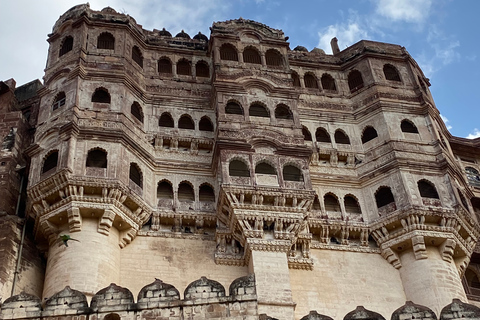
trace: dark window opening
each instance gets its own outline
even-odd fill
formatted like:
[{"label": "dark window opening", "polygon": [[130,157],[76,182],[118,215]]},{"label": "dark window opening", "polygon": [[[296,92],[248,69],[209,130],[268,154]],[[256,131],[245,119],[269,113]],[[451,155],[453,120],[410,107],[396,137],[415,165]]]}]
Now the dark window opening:
[{"label": "dark window opening", "polygon": [[137,119],[141,122],[143,123],[144,119],[143,112],[141,106],[136,102],[134,102],[131,106],[131,114]]},{"label": "dark window opening", "polygon": [[421,197],[424,198],[428,198],[439,199],[439,196],[436,189],[433,184],[424,180],[421,180],[417,182],[418,188],[420,192]]},{"label": "dark window opening", "polygon": [[310,132],[307,128],[303,126],[302,129],[302,133],[304,137],[304,140],[307,141],[312,141],[312,136]]},{"label": "dark window opening", "polygon": [[362,142],[363,144],[377,137],[378,137],[377,131],[372,127],[371,126],[367,126],[364,131],[362,135]]},{"label": "dark window opening", "polygon": [[66,101],[66,96],[64,92],[59,92],[55,98],[54,102],[52,106],[52,109],[55,110],[65,105]]},{"label": "dark window opening", "polygon": [[168,74],[172,74],[172,65],[170,60],[166,58],[163,58],[158,61],[158,72],[161,73]]},{"label": "dark window opening", "polygon": [[194,130],[195,128],[195,126],[193,120],[187,115],[182,115],[179,120],[178,124],[178,128]]},{"label": "dark window opening", "polygon": [[407,133],[419,133],[417,127],[411,122],[407,120],[403,120],[401,123],[401,131]]},{"label": "dark window opening", "polygon": [[304,75],[304,79],[305,87],[307,88],[311,88],[318,89],[318,83],[316,77],[312,74],[308,73]]},{"label": "dark window opening", "polygon": [[295,87],[301,87],[300,79],[298,74],[294,72],[292,72],[291,77],[292,75],[293,85]]},{"label": "dark window opening", "polygon": [[249,115],[255,117],[264,117],[269,118],[270,116],[268,109],[262,105],[257,103],[253,104],[252,104],[249,109]]},{"label": "dark window opening", "polygon": [[379,190],[375,193],[376,205],[377,203],[377,208],[380,208],[389,204],[395,202],[393,195],[390,188],[386,187],[382,187],[378,189]]},{"label": "dark window opening", "polygon": [[290,165],[286,165],[283,169],[283,175],[284,181],[303,181],[303,176],[302,171],[298,168],[294,166]]},{"label": "dark window opening", "polygon": [[189,61],[185,59],[181,59],[177,64],[177,74],[179,75],[183,75],[190,76],[191,74],[191,65]]},{"label": "dark window opening", "polygon": [[199,77],[204,77],[208,78],[210,76],[209,71],[210,71],[209,68],[208,64],[202,61],[201,61],[196,64],[196,76]]},{"label": "dark window opening", "polygon": [[104,103],[109,103],[111,102],[111,98],[110,95],[106,89],[102,88],[97,88],[92,96],[91,102]]},{"label": "dark window opening", "polygon": [[73,49],[73,37],[69,36],[67,36],[64,40],[62,44],[59,52],[59,56],[63,56],[65,54],[69,52]]},{"label": "dark window opening", "polygon": [[178,190],[178,199],[180,202],[184,202],[195,201],[194,189],[193,188],[189,183],[185,182],[181,182],[179,185]]},{"label": "dark window opening", "polygon": [[143,67],[143,56],[140,50],[137,46],[134,46],[132,49],[132,60],[136,62],[142,69]]},{"label": "dark window opening", "polygon": [[129,179],[141,188],[143,188],[142,184],[143,178],[142,174],[137,164],[133,163],[130,164]]},{"label": "dark window opening", "polygon": [[326,211],[335,212],[341,212],[340,204],[337,198],[332,194],[326,194],[324,197],[324,201],[325,209]]},{"label": "dark window opening", "polygon": [[208,131],[213,132],[214,128],[212,123],[209,118],[205,116],[206,117],[202,117],[199,123],[199,130],[202,131]]},{"label": "dark window opening", "polygon": [[246,177],[250,177],[250,172],[248,166],[243,161],[237,160],[232,160],[229,164],[229,175],[231,176]]},{"label": "dark window opening", "polygon": [[113,35],[107,32],[103,32],[105,33],[100,34],[98,38],[97,39],[97,48],[100,49],[107,49],[112,50],[114,49],[115,39]]},{"label": "dark window opening", "polygon": [[292,112],[291,111],[288,106],[281,104],[280,104],[276,107],[275,112],[275,118],[279,119],[292,120],[293,118]]},{"label": "dark window opening", "polygon": [[354,70],[350,72],[348,76],[348,83],[351,94],[352,93],[362,88],[363,88],[364,84],[363,79],[361,74],[358,70]]},{"label": "dark window opening", "polygon": [[229,44],[223,44],[220,49],[220,59],[223,60],[234,61],[238,61],[238,56],[236,48],[233,45]]},{"label": "dark window opening", "polygon": [[279,67],[283,65],[283,58],[281,54],[277,51],[273,49],[270,49],[266,51],[265,56],[267,66],[270,66]]},{"label": "dark window opening", "polygon": [[317,128],[315,135],[316,136],[316,140],[317,142],[321,142],[330,143],[331,141],[330,135],[328,133],[324,128],[318,127],[320,128]]},{"label": "dark window opening", "polygon": [[345,195],[344,201],[345,211],[348,213],[360,214],[361,212],[361,210],[357,200],[353,196],[347,195],[346,197]]},{"label": "dark window opening", "polygon": [[243,59],[245,63],[260,64],[261,64],[261,58],[259,52],[255,49],[251,47],[247,47],[243,52]]},{"label": "dark window opening", "polygon": [[336,130],[334,136],[335,142],[338,144],[345,144],[349,145],[350,143],[349,137],[341,130]]},{"label": "dark window opening", "polygon": [[199,191],[199,201],[204,202],[215,202],[215,198],[214,189],[210,186],[206,184],[204,184],[200,186]]},{"label": "dark window opening", "polygon": [[318,195],[315,195],[314,201],[312,206],[312,210],[320,211],[321,209],[321,205],[319,200]]},{"label": "dark window opening", "polygon": [[173,199],[173,189],[172,185],[168,182],[164,180],[164,181],[159,182],[157,188],[157,199]]},{"label": "dark window opening", "polygon": [[469,287],[477,289],[480,289],[480,281],[476,273],[470,269],[466,269],[465,274],[465,278]]},{"label": "dark window opening", "polygon": [[327,74],[323,74],[321,78],[322,87],[324,90],[337,91],[335,81],[331,75]]},{"label": "dark window opening", "polygon": [[232,114],[243,115],[243,109],[238,103],[234,102],[228,102],[225,109],[225,113],[228,114]]},{"label": "dark window opening", "polygon": [[255,168],[255,173],[258,174],[263,174],[276,175],[276,171],[273,166],[265,162],[260,162],[262,163],[257,164]]},{"label": "dark window opening", "polygon": [[107,154],[105,151],[98,149],[93,149],[88,152],[86,163],[86,167],[107,168]]},{"label": "dark window opening", "polygon": [[173,128],[174,126],[174,121],[171,115],[170,114],[165,112],[160,117],[159,122],[159,126],[162,127],[169,127]]},{"label": "dark window opening", "polygon": [[397,69],[392,65],[388,64],[386,64],[385,66],[384,64],[383,70],[386,80],[401,82],[400,76]]},{"label": "dark window opening", "polygon": [[54,151],[45,158],[42,168],[42,173],[48,172],[49,171],[57,167],[58,163],[58,151]]}]

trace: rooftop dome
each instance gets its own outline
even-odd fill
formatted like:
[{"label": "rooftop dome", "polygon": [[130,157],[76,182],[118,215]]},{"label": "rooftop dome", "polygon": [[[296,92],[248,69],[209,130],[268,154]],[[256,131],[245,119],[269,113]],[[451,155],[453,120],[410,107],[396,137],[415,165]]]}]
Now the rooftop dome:
[{"label": "rooftop dome", "polygon": [[190,36],[182,30],[182,31],[175,36],[176,37],[190,39]]},{"label": "rooftop dome", "polygon": [[306,48],[303,46],[299,46],[301,45],[297,46],[292,50],[297,51],[308,52],[307,48]]},{"label": "rooftop dome", "polygon": [[159,35],[162,36],[172,37],[171,33],[169,32],[164,28],[160,31],[159,30]]},{"label": "rooftop dome", "polygon": [[201,33],[201,32],[197,32],[199,33],[192,38],[198,40],[208,41],[208,37]]},{"label": "rooftop dome", "polygon": [[311,53],[312,51],[312,53],[321,54],[325,55],[325,51],[322,49],[315,47],[316,48],[312,49]]}]

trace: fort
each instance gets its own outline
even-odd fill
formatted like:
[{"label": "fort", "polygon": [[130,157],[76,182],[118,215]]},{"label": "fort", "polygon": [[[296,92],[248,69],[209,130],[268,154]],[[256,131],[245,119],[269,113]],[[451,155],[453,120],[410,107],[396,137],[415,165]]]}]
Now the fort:
[{"label": "fort", "polygon": [[430,82],[403,46],[363,40],[341,51],[333,38],[331,56],[320,49],[291,48],[283,32],[252,20],[239,19],[212,23],[210,36],[199,33],[192,37],[183,31],[173,36],[168,30],[145,30],[134,18],[108,7],[96,12],[86,4],[73,7],[59,18],[48,37],[49,49],[44,78],[17,87],[13,79],[0,81],[0,291],[0,319],[63,319],[67,320],[260,319],[480,319],[480,224],[480,139],[470,140],[450,135],[442,120],[429,90]]}]

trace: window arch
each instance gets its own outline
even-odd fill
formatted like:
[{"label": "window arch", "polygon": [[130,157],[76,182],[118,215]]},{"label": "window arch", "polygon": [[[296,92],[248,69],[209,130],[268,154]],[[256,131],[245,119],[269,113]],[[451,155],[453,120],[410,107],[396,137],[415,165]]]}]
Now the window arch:
[{"label": "window arch", "polygon": [[240,160],[231,160],[229,164],[229,175],[231,176],[246,177],[250,177],[250,172],[248,167],[246,163]]},{"label": "window arch", "polygon": [[159,58],[157,67],[159,73],[168,74],[172,74],[172,64],[169,58],[164,57],[160,59]]},{"label": "window arch", "polygon": [[291,75],[293,82],[293,86],[296,87],[301,87],[300,79],[299,75],[296,72],[292,72]]},{"label": "window arch", "polygon": [[143,176],[141,171],[139,167],[136,163],[130,163],[129,178],[130,180],[142,189],[143,187]]},{"label": "window arch", "polygon": [[107,168],[107,152],[101,149],[97,148],[88,151],[86,162],[86,167],[105,168]]},{"label": "window arch", "polygon": [[73,49],[73,37],[71,36],[67,36],[63,41],[61,47],[60,46],[59,57],[60,57],[69,52]]},{"label": "window arch", "polygon": [[480,175],[478,170],[474,168],[470,167],[465,167],[465,170],[469,184],[476,186],[479,186],[480,184]]},{"label": "window arch", "polygon": [[194,190],[192,186],[189,182],[184,181],[179,184],[178,189],[178,199],[180,202],[184,202],[195,201],[195,197]]},{"label": "window arch", "polygon": [[111,102],[111,98],[109,92],[108,94],[108,90],[102,87],[98,88],[97,88],[92,96],[91,102],[103,103],[109,103]]},{"label": "window arch", "polygon": [[174,126],[174,121],[172,117],[168,112],[163,112],[159,119],[159,126],[162,127],[169,127],[173,128]]},{"label": "window arch", "polygon": [[417,128],[414,123],[406,119],[403,119],[401,123],[401,131],[407,133],[414,133],[418,134],[419,133]]},{"label": "window arch", "polygon": [[234,61],[238,61],[238,56],[237,49],[231,44],[226,43],[228,44],[223,44],[220,48],[220,58],[221,60]]},{"label": "window arch", "polygon": [[199,201],[204,202],[215,202],[215,195],[213,187],[206,183],[203,183],[199,188]]},{"label": "window arch", "polygon": [[103,319],[104,320],[121,320],[121,317],[116,313],[110,313],[106,315]]},{"label": "window arch", "polygon": [[257,49],[253,47],[248,47],[244,49],[243,54],[243,59],[245,63],[260,64],[261,64],[261,58],[259,53]]},{"label": "window arch", "polygon": [[478,276],[475,272],[468,268],[467,268],[464,276],[469,287],[473,288],[480,289],[480,281]]},{"label": "window arch", "polygon": [[249,115],[255,117],[264,117],[269,118],[270,116],[269,110],[263,105],[259,103],[254,103],[250,106],[249,111]]},{"label": "window arch", "polygon": [[349,73],[348,78],[348,83],[351,94],[352,93],[362,88],[363,88],[364,84],[362,74],[357,70],[353,70]]},{"label": "window arch", "polygon": [[195,129],[195,125],[193,119],[188,115],[185,114],[181,116],[178,122],[178,128],[185,129],[193,130]]},{"label": "window arch", "polygon": [[284,104],[278,104],[275,110],[275,118],[278,119],[293,120],[293,116],[291,111],[289,107]]},{"label": "window arch", "polygon": [[316,138],[316,141],[319,142],[323,142],[330,143],[331,141],[331,139],[329,133],[324,128],[320,127],[318,128],[317,129],[315,134]]},{"label": "window arch", "polygon": [[422,198],[428,198],[439,199],[439,196],[434,184],[426,180],[422,179],[417,182],[418,187],[420,194]]},{"label": "window arch", "polygon": [[348,136],[343,130],[339,129],[338,128],[335,132],[334,137],[336,143],[339,144],[344,144],[349,145],[350,143],[349,137]]},{"label": "window arch", "polygon": [[66,99],[66,97],[65,92],[62,91],[57,94],[54,100],[54,102],[52,106],[52,110],[55,110],[65,105]]},{"label": "window arch", "polygon": [[108,32],[104,32],[100,34],[97,39],[97,48],[100,49],[105,49],[114,50],[115,40],[114,36],[110,33]]},{"label": "window arch", "polygon": [[315,195],[314,201],[312,206],[312,210],[319,211],[321,210],[321,207],[320,202],[318,196],[319,195]]},{"label": "window arch", "polygon": [[283,66],[283,58],[281,54],[281,53],[274,49],[270,49],[266,51],[265,56],[267,66],[270,66],[279,67]]},{"label": "window arch", "polygon": [[291,165],[285,165],[283,169],[283,177],[284,181],[303,181],[303,175],[301,170],[295,166]]},{"label": "window arch", "polygon": [[142,69],[143,67],[143,56],[141,51],[138,46],[133,46],[132,49],[132,60],[136,62]]},{"label": "window arch", "polygon": [[45,173],[56,168],[58,164],[58,154],[59,156],[58,150],[53,150],[55,151],[51,151],[45,158],[43,162],[41,174]]},{"label": "window arch", "polygon": [[242,115],[244,114],[243,109],[240,104],[234,101],[229,101],[226,106],[225,109],[225,113],[228,114],[233,114]]},{"label": "window arch", "polygon": [[177,63],[177,74],[179,75],[183,75],[190,76],[191,74],[191,62],[186,59],[180,59]]},{"label": "window arch", "polygon": [[255,173],[258,174],[263,174],[276,175],[276,171],[274,167],[268,163],[266,162],[261,162],[257,164],[255,168]]},{"label": "window arch", "polygon": [[362,142],[363,144],[369,141],[374,139],[374,138],[378,137],[377,131],[371,126],[367,126],[364,130],[362,134]]},{"label": "window arch", "polygon": [[202,117],[199,123],[199,130],[202,131],[208,131],[213,132],[214,130],[213,124],[210,119],[206,116],[205,116],[203,117]]},{"label": "window arch", "polygon": [[376,204],[377,204],[377,208],[380,208],[387,205],[391,203],[395,203],[395,201],[392,193],[390,188],[385,186],[383,186],[379,188],[375,194]]},{"label": "window arch", "polygon": [[139,103],[138,102],[134,102],[131,106],[131,114],[138,120],[143,123],[144,119],[144,117],[142,109]]},{"label": "window arch", "polygon": [[312,136],[309,130],[304,126],[302,126],[302,133],[304,137],[304,140],[307,141],[312,141]]},{"label": "window arch", "polygon": [[324,195],[324,201],[325,209],[326,211],[335,212],[341,212],[341,209],[340,204],[337,197],[333,194],[332,193],[328,193]]},{"label": "window arch", "polygon": [[163,180],[159,182],[157,186],[157,199],[173,199],[173,188],[171,183],[167,180]]},{"label": "window arch", "polygon": [[385,64],[383,68],[383,70],[386,80],[401,82],[401,79],[398,70],[393,65],[389,64]]},{"label": "window arch", "polygon": [[326,73],[322,75],[321,80],[322,87],[324,90],[337,91],[335,81],[332,76]]},{"label": "window arch", "polygon": [[344,205],[346,213],[361,214],[361,211],[360,206],[357,199],[352,195],[349,194],[344,197]]},{"label": "window arch", "polygon": [[206,78],[210,77],[209,69],[209,65],[204,61],[198,61],[196,65],[196,76],[199,77],[206,77]]},{"label": "window arch", "polygon": [[316,77],[311,73],[307,73],[304,75],[304,79],[305,87],[307,88],[311,88],[318,89],[318,83]]}]

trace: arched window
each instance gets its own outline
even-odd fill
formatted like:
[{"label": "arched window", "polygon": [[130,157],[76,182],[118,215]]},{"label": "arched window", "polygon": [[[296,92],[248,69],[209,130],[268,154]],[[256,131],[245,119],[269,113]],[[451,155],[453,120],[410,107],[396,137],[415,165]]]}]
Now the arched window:
[{"label": "arched window", "polygon": [[233,101],[229,101],[226,106],[225,109],[225,113],[228,114],[233,114],[242,115],[244,114],[243,109],[239,103]]},{"label": "arched window", "polygon": [[220,58],[221,60],[234,61],[238,61],[238,57],[237,50],[233,45],[229,44],[223,44],[220,49]]},{"label": "arched window", "polygon": [[231,176],[246,177],[250,177],[250,172],[248,167],[247,164],[242,161],[238,160],[231,160],[229,164],[229,175]]},{"label": "arched window", "polygon": [[193,188],[191,184],[187,182],[182,182],[179,184],[178,191],[178,200],[181,202],[186,202],[195,201],[194,189]]},{"label": "arched window", "polygon": [[324,201],[325,209],[326,211],[335,212],[341,212],[341,209],[340,204],[337,197],[334,195],[330,193],[329,193],[324,196]]},{"label": "arched window", "polygon": [[73,49],[73,37],[69,36],[68,36],[63,40],[59,53],[59,57],[69,52]]},{"label": "arched window", "polygon": [[157,199],[173,199],[173,189],[172,185],[169,181],[165,180],[158,182],[157,191]]},{"label": "arched window", "polygon": [[210,76],[209,71],[209,67],[207,63],[203,61],[199,61],[196,65],[196,76],[199,77],[204,77],[208,78]]},{"label": "arched window", "polygon": [[476,273],[470,269],[468,267],[465,272],[465,276],[464,276],[469,287],[473,288],[480,289],[480,281]]},{"label": "arched window", "polygon": [[377,208],[380,208],[387,205],[391,203],[395,203],[395,201],[392,193],[390,188],[388,187],[383,186],[379,188],[375,194],[376,204],[377,204]]},{"label": "arched window", "polygon": [[210,185],[206,184],[202,184],[199,189],[199,201],[204,202],[215,202],[215,195],[214,190]]},{"label": "arched window", "polygon": [[476,186],[480,186],[480,175],[478,170],[474,168],[470,167],[465,167],[465,170],[469,184]]},{"label": "arched window", "polygon": [[183,75],[190,76],[191,74],[191,62],[185,59],[180,59],[177,63],[177,74],[179,75]]},{"label": "arched window", "polygon": [[143,123],[144,119],[144,117],[142,109],[138,102],[134,102],[131,106],[131,114],[137,119],[141,122]]},{"label": "arched window", "polygon": [[255,173],[258,174],[263,174],[276,175],[276,171],[274,167],[269,164],[265,162],[261,162],[257,164],[255,168]]},{"label": "arched window", "polygon": [[304,79],[305,87],[307,88],[311,88],[318,89],[318,83],[316,78],[313,74],[309,73],[307,73],[304,75]]},{"label": "arched window", "polygon": [[214,129],[213,125],[210,119],[206,116],[205,116],[203,117],[202,117],[199,123],[199,130],[202,131],[208,131],[212,132]]},{"label": "arched window", "polygon": [[312,136],[309,130],[304,126],[302,126],[302,133],[304,137],[304,140],[307,141],[312,141]]},{"label": "arched window", "polygon": [[292,120],[293,118],[292,112],[291,111],[289,107],[283,104],[278,104],[275,110],[275,118],[278,119]]},{"label": "arched window", "polygon": [[194,130],[195,128],[194,122],[190,116],[185,114],[180,117],[178,124],[178,128]]},{"label": "arched window", "polygon": [[357,200],[354,196],[350,195],[346,195],[344,198],[344,204],[346,213],[360,214],[361,212],[361,210]]},{"label": "arched window", "polygon": [[140,50],[137,46],[133,46],[132,49],[132,60],[136,62],[139,66],[143,68],[143,56],[141,51]]},{"label": "arched window", "polygon": [[349,145],[350,143],[349,137],[342,131],[342,130],[338,129],[335,131],[334,138],[336,143],[339,144],[345,144]]},{"label": "arched window", "polygon": [[301,87],[301,85],[299,76],[296,72],[292,72],[291,75],[293,82],[293,86],[296,87]]},{"label": "arched window", "polygon": [[367,126],[364,130],[362,136],[362,142],[363,144],[377,137],[378,137],[377,131],[372,127],[371,126]]},{"label": "arched window", "polygon": [[397,69],[392,65],[390,64],[385,64],[383,68],[383,70],[386,80],[401,82],[400,76]]},{"label": "arched window", "polygon": [[65,105],[66,100],[66,96],[64,92],[63,91],[59,93],[58,93],[55,98],[54,102],[52,106],[52,110],[55,110]]},{"label": "arched window", "polygon": [[130,166],[129,175],[129,179],[138,186],[142,189],[143,187],[143,178],[142,173],[140,169],[136,163],[131,163]]},{"label": "arched window", "polygon": [[41,174],[42,172],[42,174],[54,169],[55,168],[57,167],[58,163],[58,151],[53,151],[46,157],[43,163]]},{"label": "arched window", "polygon": [[264,117],[269,118],[270,116],[269,112],[267,108],[261,104],[257,103],[254,103],[250,106],[249,111],[249,115],[255,117]]},{"label": "arched window", "polygon": [[265,56],[267,66],[269,66],[278,67],[283,66],[283,58],[279,51],[272,49],[270,49],[266,51]]},{"label": "arched window", "polygon": [[325,73],[325,74],[322,75],[321,80],[322,87],[324,90],[337,91],[335,81],[331,75]]},{"label": "arched window", "polygon": [[162,127],[169,127],[173,128],[174,126],[174,121],[172,117],[169,113],[165,112],[160,116],[159,121],[159,126]]},{"label": "arched window", "polygon": [[105,49],[114,50],[115,40],[114,36],[111,34],[107,32],[104,32],[100,34],[97,39],[97,48],[100,49]]},{"label": "arched window", "polygon": [[104,320],[119,320],[122,318],[116,313],[110,313],[106,315],[103,319]]},{"label": "arched window", "polygon": [[417,128],[411,121],[404,119],[406,120],[402,120],[401,125],[401,131],[407,133],[419,133]]},{"label": "arched window", "polygon": [[89,151],[88,152],[86,162],[86,167],[105,168],[107,168],[107,154],[104,150],[98,149],[93,149]]},{"label": "arched window", "polygon": [[318,127],[315,134],[316,138],[316,141],[319,142],[323,142],[330,143],[331,141],[331,139],[329,134],[324,128]]},{"label": "arched window", "polygon": [[321,207],[320,202],[318,196],[319,195],[315,195],[314,201],[312,206],[312,210],[319,211],[321,210]]},{"label": "arched window", "polygon": [[172,64],[170,60],[168,58],[164,57],[164,58],[159,59],[158,64],[158,72],[164,74],[172,74]]},{"label": "arched window", "polygon": [[362,88],[363,88],[364,84],[362,74],[357,70],[353,70],[349,73],[348,78],[348,83],[351,94],[352,93]]},{"label": "arched window", "polygon": [[298,168],[292,165],[285,165],[283,169],[283,175],[284,181],[303,181],[303,176],[302,171]]},{"label": "arched window", "polygon": [[261,58],[259,52],[254,48],[252,47],[248,47],[244,49],[243,54],[243,59],[245,63],[260,64],[261,64]]},{"label": "arched window", "polygon": [[97,88],[92,96],[91,102],[104,103],[110,103],[111,101],[110,94],[109,94],[107,89],[103,88]]},{"label": "arched window", "polygon": [[428,198],[439,199],[439,196],[435,187],[431,182],[425,180],[421,180],[417,182],[417,183],[419,191],[422,198]]}]

